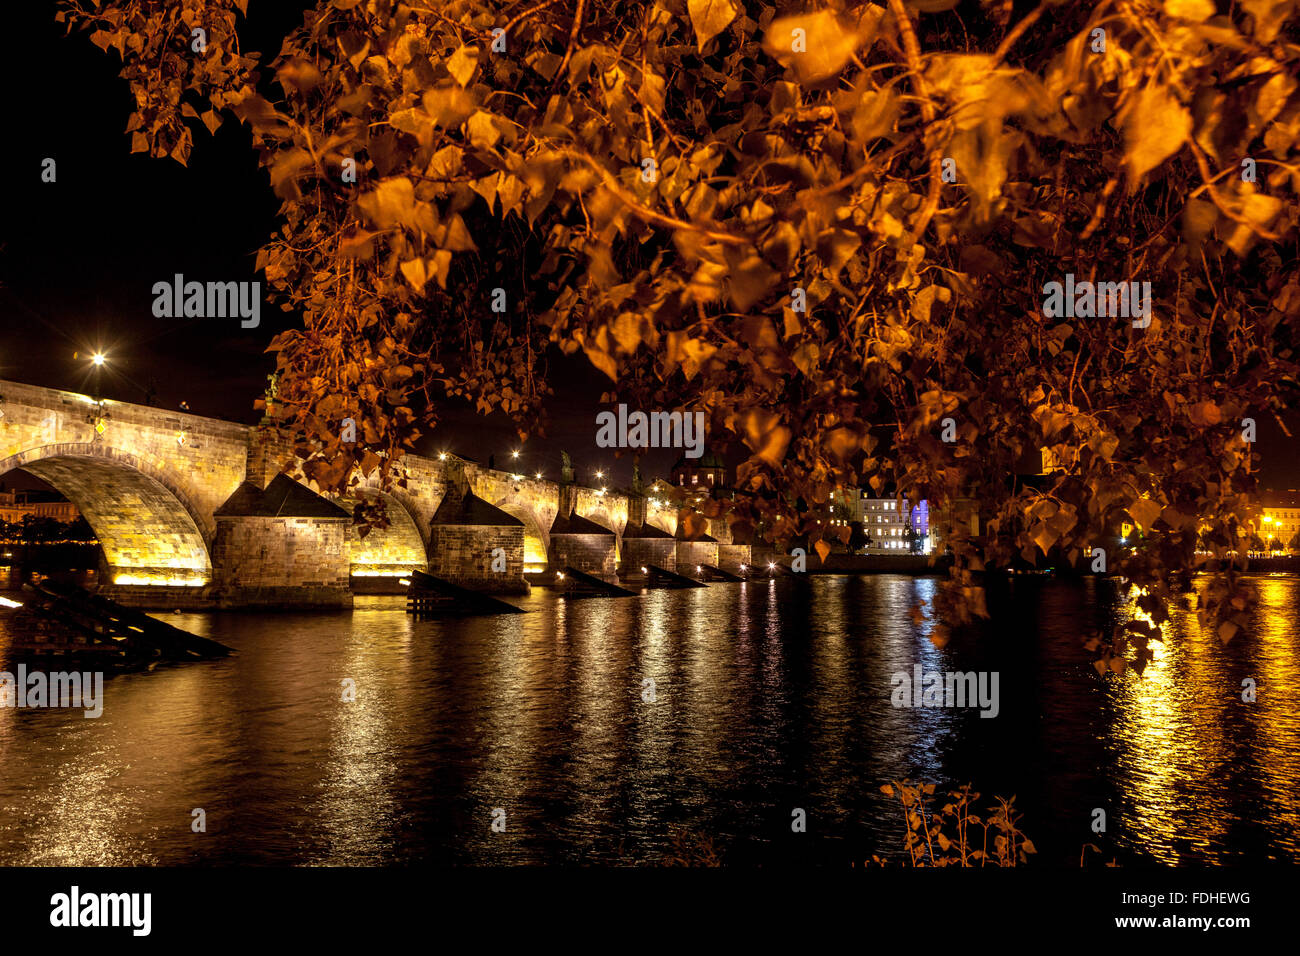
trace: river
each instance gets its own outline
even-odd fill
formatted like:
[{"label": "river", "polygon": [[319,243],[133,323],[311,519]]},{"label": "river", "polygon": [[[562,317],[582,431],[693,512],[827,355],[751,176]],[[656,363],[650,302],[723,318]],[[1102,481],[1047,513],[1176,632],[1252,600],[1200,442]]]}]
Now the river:
[{"label": "river", "polygon": [[[395,598],[359,598],[351,613],[166,613],[168,622],[236,648],[231,658],[111,677],[98,720],[69,709],[0,709],[0,865],[639,863],[661,862],[679,839],[708,840],[726,864],[862,863],[873,853],[900,858],[902,825],[899,808],[879,787],[902,777],[1014,797],[1039,865],[1074,866],[1089,842],[1088,866],[1300,861],[1300,578],[1280,575],[1256,577],[1263,601],[1254,631],[1225,647],[1181,610],[1147,674],[1099,679],[1082,644],[1083,630],[1122,613],[1113,583],[1016,578],[991,596],[989,625],[940,649],[910,612],[933,601],[934,579],[878,575],[761,580],[619,598],[565,599],[539,589],[523,601],[530,614],[443,621],[414,621]],[[890,676],[923,670],[998,672],[999,713],[987,720],[974,708],[896,708]],[[1244,678],[1256,681],[1256,701],[1242,701]],[[192,811],[206,814],[206,832],[192,832]],[[806,815],[806,833],[791,828],[796,808]],[[1106,813],[1106,832],[1091,830],[1098,808]],[[355,701],[343,701],[345,681],[355,682]]]}]

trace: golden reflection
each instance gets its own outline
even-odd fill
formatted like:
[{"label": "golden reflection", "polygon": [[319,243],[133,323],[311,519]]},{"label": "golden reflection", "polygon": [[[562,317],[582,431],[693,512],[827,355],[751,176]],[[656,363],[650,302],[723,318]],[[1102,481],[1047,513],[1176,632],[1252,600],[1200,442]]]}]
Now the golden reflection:
[{"label": "golden reflection", "polygon": [[[353,865],[427,860],[458,863],[627,862],[656,858],[675,822],[711,830],[723,850],[766,845],[774,831],[759,811],[779,788],[821,808],[840,829],[896,840],[897,818],[876,816],[869,800],[880,782],[906,777],[977,782],[987,794],[1008,786],[998,753],[1012,753],[1030,784],[1060,797],[1027,802],[1043,850],[1078,838],[1055,815],[1084,818],[1093,798],[1072,800],[1081,787],[1095,788],[1110,821],[1105,858],[1205,863],[1300,858],[1300,824],[1295,795],[1300,773],[1300,586],[1294,577],[1256,577],[1262,603],[1249,630],[1226,647],[1187,610],[1175,609],[1146,673],[1097,678],[1078,646],[1086,616],[1133,612],[1131,598],[1111,608],[1108,585],[1012,583],[1012,606],[1037,608],[1017,623],[997,618],[984,638],[1052,650],[1031,674],[1047,699],[1012,725],[949,709],[893,708],[890,674],[992,667],[978,641],[958,640],[938,649],[910,612],[934,606],[935,579],[884,575],[755,580],[686,591],[649,591],[628,599],[568,599],[540,589],[523,601],[529,615],[416,622],[404,614],[402,598],[360,598],[350,615],[163,615],[163,619],[237,648],[230,659],[113,678],[105,684],[105,716],[0,709],[0,863],[100,865],[269,862]],[[192,807],[206,807],[211,833],[195,835],[188,829]],[[506,833],[489,829],[494,807],[507,810]],[[357,681],[357,701],[341,701],[343,677]],[[1257,699],[1242,700],[1243,680],[1255,681]]]},{"label": "golden reflection", "polygon": [[[1110,770],[1115,787],[1122,795],[1125,840],[1137,851],[1168,864],[1217,858],[1231,842],[1233,821],[1242,812],[1240,786],[1258,787],[1253,777],[1262,775],[1270,806],[1263,810],[1268,818],[1251,821],[1281,831],[1283,842],[1294,850],[1298,826],[1293,795],[1300,768],[1295,741],[1300,740],[1294,696],[1276,690],[1295,686],[1300,670],[1296,655],[1295,581],[1271,587],[1265,582],[1253,638],[1240,637],[1225,649],[1211,627],[1201,627],[1193,610],[1174,608],[1164,630],[1168,640],[1152,643],[1154,658],[1140,678],[1133,672],[1106,680],[1116,715],[1107,738],[1116,758]],[[1242,701],[1243,678],[1252,678],[1261,689],[1256,703]],[[1140,618],[1131,598],[1119,614],[1134,613]],[[1272,755],[1268,760],[1256,761],[1260,749]],[[1250,639],[1260,643],[1257,650],[1245,646]],[[1240,725],[1244,719],[1249,731],[1243,735]]]},{"label": "golden reflection", "polygon": [[[1270,757],[1257,761],[1259,782],[1266,796],[1268,821],[1277,841],[1293,850],[1300,845],[1300,809],[1297,805],[1297,793],[1300,789],[1300,697],[1295,690],[1300,684],[1300,618],[1297,612],[1296,580],[1293,575],[1273,574],[1256,580],[1260,601],[1256,619],[1258,649],[1254,656],[1259,668],[1247,668],[1241,679],[1253,678],[1257,687],[1255,705],[1246,705],[1257,715],[1254,721],[1255,747]],[[1288,859],[1284,853],[1274,853],[1274,859]]]},{"label": "golden reflection", "polygon": [[[398,769],[394,757],[396,745],[392,713],[398,708],[392,697],[402,678],[384,668],[385,660],[374,643],[354,634],[336,671],[338,679],[331,695],[330,737],[319,798],[309,803],[309,811],[320,814],[319,824],[324,840],[320,858],[312,861],[319,865],[362,865],[376,862],[374,832],[386,830],[399,809],[391,788]],[[355,700],[345,701],[344,679],[355,682]]]}]

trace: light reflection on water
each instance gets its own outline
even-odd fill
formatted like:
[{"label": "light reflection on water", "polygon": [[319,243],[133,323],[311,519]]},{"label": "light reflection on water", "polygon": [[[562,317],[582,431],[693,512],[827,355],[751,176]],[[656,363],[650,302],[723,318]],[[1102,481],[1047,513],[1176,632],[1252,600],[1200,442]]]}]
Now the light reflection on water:
[{"label": "light reflection on water", "polygon": [[[903,776],[1015,796],[1043,862],[1075,866],[1083,842],[1097,843],[1107,861],[1180,863],[1300,858],[1300,707],[1293,689],[1300,678],[1300,579],[1258,578],[1263,604],[1256,633],[1224,647],[1182,610],[1168,629],[1182,636],[1160,650],[1145,675],[1099,681],[1081,644],[1083,630],[1118,613],[1109,584],[1017,580],[990,600],[994,623],[977,637],[935,648],[910,612],[933,603],[935,580],[878,576],[767,581],[648,593],[627,600],[562,600],[541,591],[524,600],[530,615],[419,623],[402,613],[400,599],[363,598],[351,614],[181,614],[165,619],[239,650],[231,659],[111,678],[102,719],[86,721],[79,711],[0,710],[0,864],[304,863],[308,864],[642,862],[662,856],[677,825],[712,837],[727,862],[846,862],[899,851],[899,817],[878,786]],[[989,669],[1000,672],[1000,717],[985,721],[974,711],[892,708],[890,675],[920,663],[926,671]],[[791,833],[792,809],[807,810],[808,833]],[[1107,833],[1090,832],[1094,807],[1107,810]],[[208,832],[190,832],[192,809],[206,810]],[[1258,682],[1256,703],[1240,700],[1245,676]],[[489,828],[495,807],[507,814],[504,834]],[[356,682],[356,702],[341,700],[346,677]]]}]

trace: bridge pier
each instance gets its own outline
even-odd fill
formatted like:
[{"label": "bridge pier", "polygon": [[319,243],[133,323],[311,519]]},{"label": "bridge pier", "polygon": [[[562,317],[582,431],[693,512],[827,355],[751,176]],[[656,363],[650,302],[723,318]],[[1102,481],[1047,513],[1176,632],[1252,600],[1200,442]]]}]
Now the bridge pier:
[{"label": "bridge pier", "polygon": [[348,512],[280,473],[263,490],[247,481],[215,513],[217,532],[213,555],[214,577],[211,598],[218,607],[232,607],[323,608],[351,606],[349,529],[353,520]]}]

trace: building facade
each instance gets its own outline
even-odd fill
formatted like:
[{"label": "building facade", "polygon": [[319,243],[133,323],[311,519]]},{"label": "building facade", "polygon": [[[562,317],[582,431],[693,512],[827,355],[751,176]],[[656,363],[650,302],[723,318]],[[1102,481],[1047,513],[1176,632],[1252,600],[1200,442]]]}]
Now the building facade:
[{"label": "building facade", "polygon": [[865,552],[869,554],[904,554],[911,553],[928,554],[931,549],[928,502],[924,500],[912,505],[906,498],[874,497],[863,491],[859,501],[859,518],[869,539]]},{"label": "building facade", "polygon": [[1270,546],[1275,550],[1292,550],[1291,543],[1300,532],[1300,490],[1289,489],[1281,492],[1270,490],[1265,492],[1262,499],[1262,510],[1259,535],[1267,544],[1271,538],[1274,543]]},{"label": "building facade", "polygon": [[9,491],[0,490],[0,521],[19,525],[26,515],[48,518],[64,523],[72,522],[80,518],[80,512],[72,502],[55,498],[50,495],[38,492],[21,490]]}]

